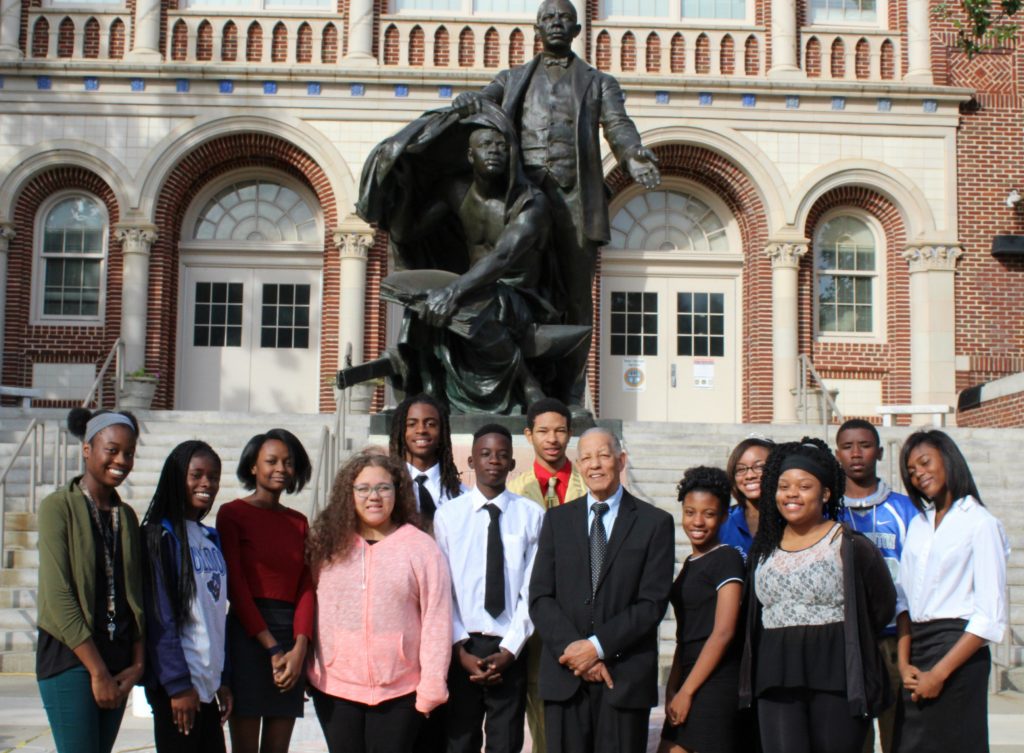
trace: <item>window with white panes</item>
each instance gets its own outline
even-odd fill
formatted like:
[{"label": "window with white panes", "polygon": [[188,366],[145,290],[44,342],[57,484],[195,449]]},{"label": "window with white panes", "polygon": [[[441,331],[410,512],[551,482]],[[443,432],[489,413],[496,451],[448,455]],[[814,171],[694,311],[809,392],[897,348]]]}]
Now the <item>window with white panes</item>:
[{"label": "window with white panes", "polygon": [[810,0],[809,4],[811,24],[876,22],[878,17],[877,0]]},{"label": "window with white panes", "polygon": [[639,194],[627,202],[612,218],[610,249],[707,252],[730,250],[725,226],[720,217],[706,203],[691,195],[675,191],[652,191]]},{"label": "window with white panes", "polygon": [[686,19],[746,20],[748,11],[748,0],[604,0],[602,7],[604,17],[629,17],[677,20]]},{"label": "window with white panes", "polygon": [[36,237],[36,315],[41,322],[56,322],[60,321],[93,323],[101,321],[108,233],[108,220],[105,206],[95,197],[76,193],[60,195],[44,205],[38,219]]},{"label": "window with white panes", "polygon": [[252,179],[240,181],[227,185],[206,203],[194,225],[193,240],[200,241],[289,242],[315,242],[319,236],[318,221],[313,208],[295,191],[288,187],[272,181]]},{"label": "window with white panes", "polygon": [[816,234],[814,248],[817,330],[820,335],[855,335],[876,333],[877,328],[880,280],[878,242],[874,229],[864,219],[850,215],[838,215],[823,223]]}]

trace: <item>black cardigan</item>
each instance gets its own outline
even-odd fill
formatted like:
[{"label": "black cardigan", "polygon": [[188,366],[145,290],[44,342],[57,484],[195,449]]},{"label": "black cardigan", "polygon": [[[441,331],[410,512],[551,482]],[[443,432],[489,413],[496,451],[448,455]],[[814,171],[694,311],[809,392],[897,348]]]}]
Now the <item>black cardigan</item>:
[{"label": "black cardigan", "polygon": [[[896,592],[891,575],[880,552],[866,536],[843,525],[840,550],[843,572],[844,610],[844,631],[847,696],[851,717],[877,716],[891,705],[894,697],[878,646],[878,637],[895,614]],[[757,563],[750,560],[745,599],[746,627],[741,660],[739,687],[740,706],[745,709],[753,703],[754,663],[753,652],[761,626],[761,606],[756,597],[755,574]]]}]

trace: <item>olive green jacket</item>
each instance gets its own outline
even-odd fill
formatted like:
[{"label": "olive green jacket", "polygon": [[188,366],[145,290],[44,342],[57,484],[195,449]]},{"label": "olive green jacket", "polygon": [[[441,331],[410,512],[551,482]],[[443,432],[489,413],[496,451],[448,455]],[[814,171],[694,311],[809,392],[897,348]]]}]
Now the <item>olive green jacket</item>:
[{"label": "olive green jacket", "polygon": [[[67,485],[47,496],[40,505],[38,515],[39,536],[38,626],[73,650],[92,637],[96,627],[94,611],[97,583],[95,539],[88,504],[76,478]],[[134,617],[132,640],[140,640],[143,636],[143,562],[138,518],[130,506],[122,503],[120,533],[127,601]]]}]

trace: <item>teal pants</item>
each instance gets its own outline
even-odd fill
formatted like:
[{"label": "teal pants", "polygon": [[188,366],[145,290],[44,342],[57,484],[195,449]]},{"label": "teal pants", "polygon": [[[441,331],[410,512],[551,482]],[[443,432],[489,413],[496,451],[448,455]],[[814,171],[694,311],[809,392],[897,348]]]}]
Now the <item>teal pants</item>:
[{"label": "teal pants", "polygon": [[58,753],[110,753],[114,745],[125,709],[125,703],[115,709],[102,709],[96,704],[92,692],[90,675],[84,667],[76,667],[38,682],[41,695]]}]

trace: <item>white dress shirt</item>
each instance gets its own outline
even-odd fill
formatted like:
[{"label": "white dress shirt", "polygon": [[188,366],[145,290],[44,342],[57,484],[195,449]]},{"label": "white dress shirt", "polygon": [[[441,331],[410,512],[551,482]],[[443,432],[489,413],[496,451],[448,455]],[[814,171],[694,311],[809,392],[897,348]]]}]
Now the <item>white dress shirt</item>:
[{"label": "white dress shirt", "polygon": [[[448,561],[451,571],[453,598],[453,643],[463,642],[472,632],[501,638],[500,646],[518,657],[534,628],[529,615],[529,584],[537,548],[544,511],[533,501],[506,491],[490,501],[475,487],[440,506],[434,519],[434,534],[438,545]],[[499,521],[505,564],[505,611],[495,618],[485,610],[488,530],[491,518],[485,504],[493,504],[501,510]]]},{"label": "white dress shirt", "polygon": [[[438,509],[451,498],[447,491],[442,489],[441,482],[441,469],[439,463],[424,471],[419,470],[411,464],[406,463],[407,470],[413,482],[413,488],[417,504],[417,511],[421,511],[419,499],[420,485],[415,481],[419,475],[427,475],[425,486],[430,493]],[[461,490],[464,494],[467,490],[465,486],[460,484]]]},{"label": "white dress shirt", "polygon": [[912,622],[926,622],[941,619],[967,619],[966,631],[992,642],[1001,640],[1008,625],[1008,608],[1006,596],[1006,571],[1010,548],[1003,524],[970,495],[954,502],[936,529],[934,507],[913,517],[901,555],[897,585],[897,614],[907,611]]},{"label": "white dress shirt", "polygon": [[[601,519],[606,535],[606,541],[610,541],[614,524],[621,504],[624,488],[620,485],[610,498],[603,500],[610,506]],[[590,532],[595,516],[592,508],[598,501],[588,490],[587,497],[587,536],[589,541]],[[596,649],[599,659],[604,660],[605,656],[603,648],[597,636],[593,635],[588,638]]]}]

